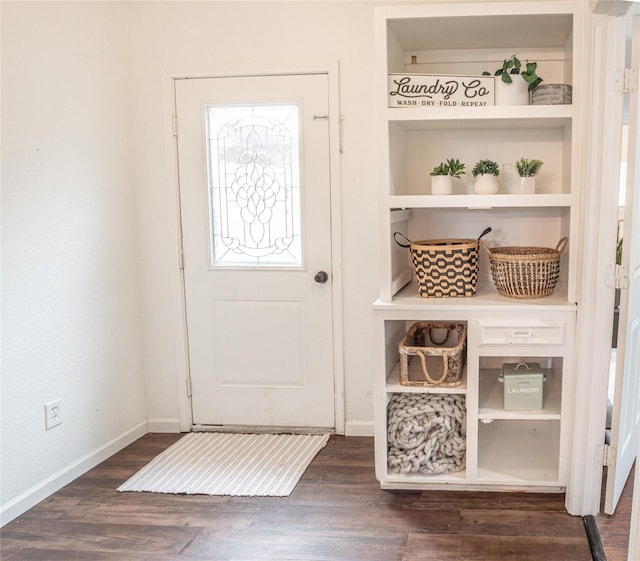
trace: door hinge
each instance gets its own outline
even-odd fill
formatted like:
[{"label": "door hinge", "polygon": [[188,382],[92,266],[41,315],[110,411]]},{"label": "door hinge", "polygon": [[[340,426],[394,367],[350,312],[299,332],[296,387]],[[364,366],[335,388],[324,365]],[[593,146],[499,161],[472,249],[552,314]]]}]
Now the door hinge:
[{"label": "door hinge", "polygon": [[625,68],[616,70],[615,79],[615,89],[616,93],[624,94],[637,92],[638,88],[638,68]]},{"label": "door hinge", "polygon": [[179,269],[184,269],[184,252],[181,248],[178,252],[178,261]]},{"label": "door hinge", "polygon": [[605,284],[608,288],[625,289],[629,287],[628,273],[626,267],[616,264],[611,265],[607,265],[606,269]]},{"label": "door hinge", "polygon": [[173,136],[178,136],[178,119],[177,115],[173,115],[175,116],[172,116],[172,132]]},{"label": "door hinge", "polygon": [[191,397],[192,395],[192,384],[190,376],[186,378],[186,385],[187,397]]},{"label": "door hinge", "polygon": [[616,454],[617,450],[609,445],[605,444],[601,444],[597,446],[596,455],[597,463],[603,466],[612,467],[616,464]]}]

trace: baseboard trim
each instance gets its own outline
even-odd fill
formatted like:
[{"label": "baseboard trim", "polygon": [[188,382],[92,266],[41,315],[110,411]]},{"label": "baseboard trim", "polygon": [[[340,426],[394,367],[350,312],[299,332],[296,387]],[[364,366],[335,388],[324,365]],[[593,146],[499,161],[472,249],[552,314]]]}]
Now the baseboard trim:
[{"label": "baseboard trim", "polygon": [[147,429],[148,433],[181,433],[180,420],[176,418],[157,418],[155,419],[147,419]]},{"label": "baseboard trim", "polygon": [[0,508],[0,526],[3,526],[16,518],[72,481],[147,433],[147,421],[144,420],[99,448],[91,452],[82,458],[60,470],[38,484],[32,487]]},{"label": "baseboard trim", "polygon": [[350,436],[373,437],[374,435],[374,425],[373,421],[347,421],[345,424],[345,436]]}]

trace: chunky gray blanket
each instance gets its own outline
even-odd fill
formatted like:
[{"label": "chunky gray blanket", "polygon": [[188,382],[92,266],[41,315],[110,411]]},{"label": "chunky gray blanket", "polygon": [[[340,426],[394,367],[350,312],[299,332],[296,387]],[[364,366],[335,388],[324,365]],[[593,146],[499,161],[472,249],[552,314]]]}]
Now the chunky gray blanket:
[{"label": "chunky gray blanket", "polygon": [[421,473],[429,475],[459,471],[465,468],[466,434],[466,419],[465,396],[457,394],[423,394],[406,393],[393,395],[388,406],[388,465],[391,473]]}]

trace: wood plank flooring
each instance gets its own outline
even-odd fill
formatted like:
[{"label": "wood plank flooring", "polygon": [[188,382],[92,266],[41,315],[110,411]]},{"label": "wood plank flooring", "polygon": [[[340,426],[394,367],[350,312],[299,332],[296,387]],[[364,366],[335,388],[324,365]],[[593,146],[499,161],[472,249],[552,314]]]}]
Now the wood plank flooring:
[{"label": "wood plank flooring", "polygon": [[332,436],[327,446],[317,456],[289,498],[268,498],[183,496],[142,493],[118,493],[115,488],[181,435],[149,434],[110,458],[4,527],[0,533],[2,561],[389,561],[507,561],[591,561],[591,554],[581,518],[569,516],[564,509],[564,495],[550,494],[398,491],[381,491],[374,475],[373,442],[370,438]]},{"label": "wood plank flooring", "polygon": [[[628,561],[627,557],[632,505],[632,498],[635,468],[634,468],[624,487],[620,501],[617,506],[614,515],[601,514],[595,517],[596,523],[607,561]],[[603,496],[606,488],[606,481],[603,481]]]}]

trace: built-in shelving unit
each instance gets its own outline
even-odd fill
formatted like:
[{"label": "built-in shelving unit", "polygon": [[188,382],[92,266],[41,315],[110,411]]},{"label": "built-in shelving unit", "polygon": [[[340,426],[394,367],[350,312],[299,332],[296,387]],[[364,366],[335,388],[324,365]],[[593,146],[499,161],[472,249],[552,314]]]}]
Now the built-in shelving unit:
[{"label": "built-in shelving unit", "polygon": [[[572,245],[578,235],[579,218],[582,94],[578,70],[581,66],[583,4],[579,2],[531,2],[469,3],[382,7],[376,11],[376,81],[378,92],[381,261],[380,298],[374,305],[376,380],[376,475],[384,488],[504,489],[562,491],[567,487],[567,451],[571,446],[573,354],[576,313],[576,275]],[[555,246],[562,237],[569,237],[569,249],[562,254],[560,282],[551,297],[520,300],[499,295],[490,278],[488,256],[481,251],[480,276],[475,296],[464,298],[422,298],[418,292],[407,250],[394,242],[394,231],[410,239],[475,238],[489,225],[494,230],[485,239],[488,245]],[[492,71],[514,53],[522,60],[536,60],[545,83],[567,83],[573,86],[573,104],[469,107],[388,107],[387,84],[388,74],[480,75],[484,70]],[[466,402],[466,466],[462,471],[431,476],[417,473],[395,474],[388,469],[387,407],[392,396],[404,393],[463,394]],[[414,321],[464,321],[468,328],[466,362],[461,385],[454,387],[400,385],[398,342]],[[543,409],[538,411],[505,411],[499,374],[504,363],[517,361],[539,362],[545,374]],[[453,157],[465,163],[467,173],[454,184],[452,195],[431,195],[429,172],[440,162]],[[492,159],[501,165],[500,190],[496,195],[474,195],[471,169],[478,159]],[[544,160],[534,194],[517,193],[515,162],[522,157]]]}]

